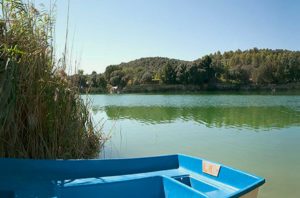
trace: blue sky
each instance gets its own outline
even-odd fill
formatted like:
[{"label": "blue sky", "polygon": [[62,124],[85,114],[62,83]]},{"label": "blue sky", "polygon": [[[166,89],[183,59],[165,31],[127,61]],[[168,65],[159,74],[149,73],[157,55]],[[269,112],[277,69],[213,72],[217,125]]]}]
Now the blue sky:
[{"label": "blue sky", "polygon": [[[247,49],[255,47],[262,48],[300,50],[300,1],[296,0],[247,0],[161,0],[70,0],[69,51],[71,58],[80,62],[79,68],[83,69],[86,73],[90,73],[94,70],[98,72],[103,72],[106,66],[136,59],[143,57],[158,56],[189,60],[193,60],[213,52],[241,49]],[[58,52],[63,49],[66,25],[67,0],[57,0],[56,13],[57,17],[56,38],[56,47]]]}]

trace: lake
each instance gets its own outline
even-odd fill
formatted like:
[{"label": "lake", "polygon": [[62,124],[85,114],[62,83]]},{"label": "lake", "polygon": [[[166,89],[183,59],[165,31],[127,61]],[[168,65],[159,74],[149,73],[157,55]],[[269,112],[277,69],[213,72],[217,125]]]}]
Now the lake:
[{"label": "lake", "polygon": [[300,197],[300,154],[300,95],[247,95],[243,94],[235,95],[228,94],[224,95],[209,94],[197,95],[146,95],[132,94],[130,95],[91,95],[93,120],[103,125],[103,129],[110,138],[101,154],[100,158],[112,158],[135,157],[180,153],[196,156],[234,167],[257,175],[266,178],[266,183],[260,191],[260,197]]}]

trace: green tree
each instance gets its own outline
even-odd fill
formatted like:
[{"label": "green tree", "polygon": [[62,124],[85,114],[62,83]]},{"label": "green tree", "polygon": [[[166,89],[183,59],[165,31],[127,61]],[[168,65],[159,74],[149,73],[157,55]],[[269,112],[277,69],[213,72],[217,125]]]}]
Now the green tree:
[{"label": "green tree", "polygon": [[215,77],[215,73],[216,73],[213,67],[212,66],[212,60],[210,56],[205,56],[201,61],[201,65],[205,71],[204,72],[204,77],[203,81],[206,83],[214,79]]},{"label": "green tree", "polygon": [[177,66],[175,71],[176,73],[176,82],[179,84],[188,84],[187,66],[187,65],[183,63]]},{"label": "green tree", "polygon": [[175,70],[171,64],[170,62],[167,62],[164,66],[163,68],[162,77],[163,82],[167,84],[172,84],[176,83],[176,74]]},{"label": "green tree", "polygon": [[87,83],[87,77],[88,76],[84,75],[84,70],[78,70],[78,86],[81,88],[86,88],[88,86]]},{"label": "green tree", "polygon": [[123,87],[128,83],[126,82],[130,79],[128,77],[123,71],[119,70],[116,70],[112,72],[110,76],[110,80],[109,81],[111,85],[116,86]]},{"label": "green tree", "polygon": [[91,83],[92,87],[98,87],[97,76],[97,72],[95,71],[93,71],[91,75]]},{"label": "green tree", "polygon": [[152,74],[149,72],[145,72],[142,77],[141,79],[141,83],[145,84],[153,82],[152,81]]},{"label": "green tree", "polygon": [[106,90],[107,84],[107,82],[104,76],[105,75],[100,74],[99,76],[98,74],[97,82],[98,86],[104,90]]},{"label": "green tree", "polygon": [[120,70],[120,67],[118,66],[112,65],[107,67],[106,68],[106,69],[104,73],[105,78],[108,80],[110,80],[112,72],[117,71],[115,70]]}]

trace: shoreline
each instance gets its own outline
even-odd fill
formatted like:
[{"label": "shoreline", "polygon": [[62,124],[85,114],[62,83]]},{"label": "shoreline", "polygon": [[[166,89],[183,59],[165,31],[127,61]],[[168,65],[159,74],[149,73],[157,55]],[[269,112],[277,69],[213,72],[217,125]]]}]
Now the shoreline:
[{"label": "shoreline", "polygon": [[89,94],[133,94],[135,93],[140,94],[152,94],[150,93],[157,94],[162,93],[177,94],[186,94],[209,93],[213,94],[222,93],[227,93],[232,94],[236,93],[255,94],[276,94],[280,93],[285,94],[300,95],[300,83],[279,84],[259,85],[241,85],[235,84],[217,83],[214,84],[192,85],[181,85],[177,84],[173,85],[148,84],[127,86],[121,89],[118,89],[113,92],[105,91],[107,92],[97,92],[92,89],[88,92],[82,90],[81,93],[84,94],[88,93]]},{"label": "shoreline", "polygon": [[221,83],[223,84],[217,83],[219,84],[215,84],[193,85],[142,85],[128,86],[119,91],[119,93],[204,93],[202,92],[211,93],[218,93],[216,92],[225,93],[235,93],[239,92],[252,93],[258,93],[260,92],[274,94],[282,92],[295,92],[295,91],[300,93],[300,83],[294,83],[279,85],[269,84],[271,85],[241,85],[227,84]]}]

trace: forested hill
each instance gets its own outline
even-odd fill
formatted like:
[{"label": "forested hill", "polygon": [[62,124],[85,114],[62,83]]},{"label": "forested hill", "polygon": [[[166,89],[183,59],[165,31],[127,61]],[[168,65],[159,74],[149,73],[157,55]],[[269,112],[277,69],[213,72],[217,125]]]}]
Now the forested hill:
[{"label": "forested hill", "polygon": [[152,83],[154,81],[162,81],[163,69],[168,64],[175,68],[179,65],[184,64],[189,64],[191,62],[174,59],[163,57],[149,57],[147,58],[142,58],[126,63],[122,63],[118,65],[112,65],[107,67],[104,74],[106,78],[111,85],[115,86],[120,85],[118,86],[135,85],[148,83]]},{"label": "forested hill", "polygon": [[[156,84],[167,85],[172,84],[195,85],[214,84],[219,83],[247,85],[250,84],[256,85],[283,84],[300,82],[300,51],[279,50],[261,49],[254,48],[249,50],[243,51],[239,50],[235,51],[230,51],[222,53],[218,52],[203,57],[193,61],[187,61],[158,57],[143,58],[117,65],[112,65],[107,67],[103,75],[101,75],[102,81],[105,80],[107,84],[121,88],[132,85],[151,84]],[[97,84],[97,79],[94,79],[94,82]]]},{"label": "forested hill", "polygon": [[[181,63],[189,63],[189,61],[185,61],[176,59],[172,59],[164,57],[149,57],[145,58],[142,58],[128,62],[129,63],[122,63],[116,66],[123,67],[138,67],[140,66],[147,70],[151,71],[158,70],[167,63],[169,62],[175,65],[177,65]],[[112,67],[114,67],[113,65]],[[106,69],[108,69],[107,67]]]},{"label": "forested hill", "polygon": [[191,62],[165,58],[156,57],[152,58],[143,58],[126,63],[106,67],[105,76],[110,84],[124,86],[129,83],[132,84],[151,83],[151,81],[159,80],[166,84],[193,84],[206,83],[212,81],[226,82],[248,84],[248,83],[267,84],[272,83],[277,84],[291,82],[300,82],[300,51],[276,50],[263,49],[259,50],[255,48],[254,49],[243,51],[231,51],[223,53],[217,52]]}]

